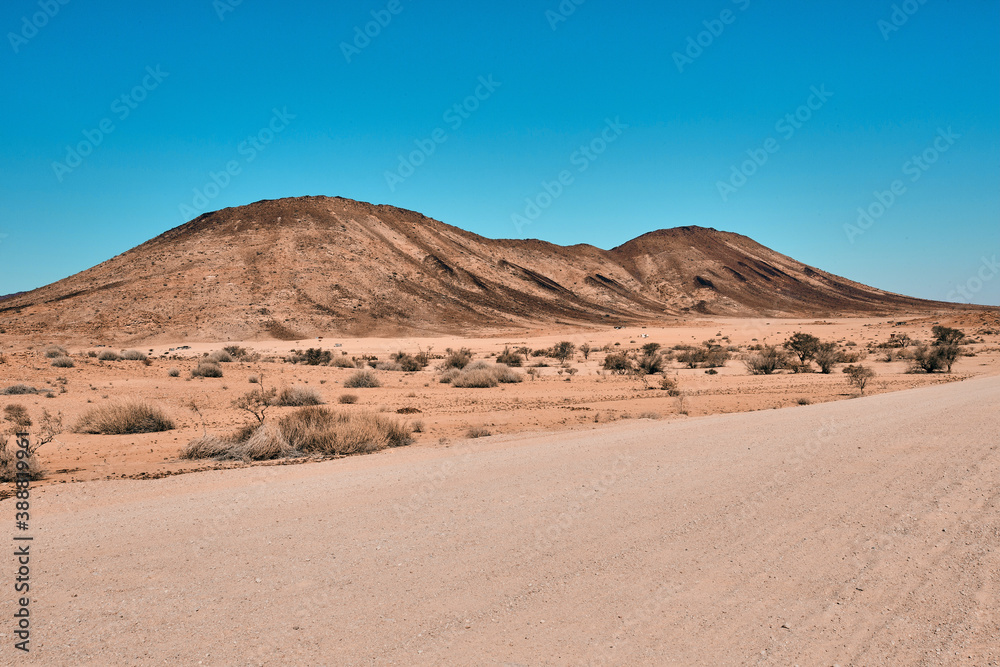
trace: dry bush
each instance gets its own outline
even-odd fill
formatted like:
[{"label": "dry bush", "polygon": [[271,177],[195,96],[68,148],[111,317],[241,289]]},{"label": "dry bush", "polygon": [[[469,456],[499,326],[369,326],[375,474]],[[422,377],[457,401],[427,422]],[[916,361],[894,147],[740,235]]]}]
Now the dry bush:
[{"label": "dry bush", "polygon": [[380,362],[376,364],[375,369],[380,371],[397,372],[402,372],[404,369],[402,365],[394,361],[389,361],[385,362]]},{"label": "dry bush", "polygon": [[443,365],[444,369],[454,368],[463,369],[471,362],[473,355],[471,351],[467,348],[461,348],[457,351],[447,347]]},{"label": "dry bush", "polygon": [[135,350],[123,350],[120,355],[121,359],[131,361],[147,361],[147,356],[145,353]]},{"label": "dry bush", "polygon": [[111,350],[103,350],[98,356],[99,361],[118,361],[122,360],[122,356],[118,353]]},{"label": "dry bush", "polygon": [[863,395],[866,386],[876,375],[875,371],[862,365],[856,366],[852,365],[845,368],[844,371],[848,376],[848,380],[849,384],[858,388],[860,393]]},{"label": "dry bush", "polygon": [[218,363],[229,363],[233,362],[233,357],[228,351],[224,350],[218,350],[208,355],[207,360]]},{"label": "dry bush", "polygon": [[376,374],[369,370],[359,370],[344,381],[344,388],[376,388],[382,385]]},{"label": "dry bush", "polygon": [[648,412],[643,412],[638,415],[636,419],[642,419],[659,420],[661,417],[659,413],[652,411],[646,411]]},{"label": "dry bush", "polygon": [[315,366],[320,365],[326,365],[330,363],[332,359],[332,351],[319,348],[310,348],[305,351],[293,350],[291,355],[287,360],[294,364],[302,364]]},{"label": "dry bush", "polygon": [[250,437],[244,441],[233,445],[229,451],[228,456],[244,460],[270,460],[290,457],[296,453],[280,428],[269,423],[264,423],[256,427]]},{"label": "dry bush", "polygon": [[232,359],[242,360],[251,355],[245,348],[237,345],[230,345],[223,348],[224,351],[229,354]]},{"label": "dry bush", "polygon": [[69,357],[69,353],[66,348],[58,345],[50,345],[44,349],[43,355],[47,358]]},{"label": "dry bush", "polygon": [[468,429],[465,436],[471,439],[486,437],[492,435],[491,431],[487,428],[483,426],[473,426]]},{"label": "dry bush", "polygon": [[233,445],[212,434],[206,434],[195,439],[191,440],[181,452],[180,457],[187,459],[197,459],[221,457],[229,453]]},{"label": "dry bush", "polygon": [[368,412],[336,413],[323,407],[312,407],[299,410],[282,418],[277,426],[293,448],[304,453],[339,455],[367,453],[390,447],[404,446],[412,442],[410,429],[396,418]]},{"label": "dry bush", "polygon": [[218,363],[211,361],[201,361],[196,368],[191,371],[191,375],[194,377],[219,378],[223,377],[223,371],[221,367]]},{"label": "dry bush", "polygon": [[637,360],[636,365],[637,371],[643,375],[651,375],[659,373],[663,371],[665,365],[665,361],[661,353],[654,351],[646,353]]},{"label": "dry bush", "polygon": [[787,364],[787,357],[783,351],[773,346],[765,346],[760,352],[749,356],[744,362],[747,369],[752,375],[769,375],[779,369],[784,368]]},{"label": "dry bush", "polygon": [[70,357],[66,356],[60,356],[52,359],[51,366],[59,368],[71,368],[75,366],[74,361]]},{"label": "dry bush", "polygon": [[27,409],[23,405],[14,403],[6,405],[3,411],[5,420],[11,423],[11,433],[26,432],[33,424]]},{"label": "dry bush", "polygon": [[312,388],[298,386],[300,387],[288,387],[283,389],[278,395],[274,403],[275,405],[287,407],[297,407],[321,405],[323,401],[319,392]]},{"label": "dry bush", "polygon": [[24,384],[16,384],[3,389],[0,393],[4,395],[24,395],[41,393],[41,391],[31,386]]},{"label": "dry bush", "polygon": [[632,362],[625,352],[613,352],[607,354],[602,365],[604,370],[614,374],[623,375],[633,370]]},{"label": "dry bush", "polygon": [[72,430],[77,433],[112,435],[133,434],[159,432],[173,429],[175,426],[173,421],[167,417],[161,409],[145,402],[119,401],[92,408],[83,415]]},{"label": "dry bush", "polygon": [[[515,351],[511,351],[509,347],[505,347],[504,351],[498,355],[496,359],[498,363],[502,363],[510,367],[522,367],[523,359],[522,355]],[[589,346],[588,348],[587,347],[589,353]]]},{"label": "dry bush", "polygon": [[488,369],[481,368],[463,371],[455,375],[451,380],[451,386],[461,388],[489,388],[498,386],[499,382],[495,374]]},{"label": "dry bush", "polygon": [[453,369],[444,373],[441,379],[442,382],[450,382],[454,387],[465,388],[488,388],[495,387],[501,383],[519,383],[523,381],[523,375],[513,370],[504,364],[491,364],[485,361],[480,361],[469,365],[463,370]]},{"label": "dry bush", "polygon": [[333,367],[340,368],[356,368],[355,361],[344,356],[336,357],[332,359],[329,365]]},{"label": "dry bush", "polygon": [[669,396],[674,397],[679,396],[680,392],[677,380],[664,374],[660,383],[660,389],[667,391]]},{"label": "dry bush", "polygon": [[814,354],[814,359],[819,366],[822,374],[829,374],[836,363],[841,359],[834,343],[821,343],[817,348]]},{"label": "dry bush", "polygon": [[812,403],[811,399],[810,399],[806,397],[802,397],[798,399],[797,400],[797,404],[805,406],[805,405],[809,405]]},{"label": "dry bush", "polygon": [[394,364],[400,366],[400,370],[407,372],[413,372],[420,371],[428,365],[429,361],[429,357],[427,353],[421,352],[416,355],[411,355],[400,351],[390,356]]},{"label": "dry bush", "polygon": [[341,404],[355,404],[358,400],[358,396],[355,394],[342,394],[337,401]]},{"label": "dry bush", "polygon": [[168,376],[174,378],[179,377],[181,373],[182,372],[178,369],[176,368],[172,368],[168,370]]}]

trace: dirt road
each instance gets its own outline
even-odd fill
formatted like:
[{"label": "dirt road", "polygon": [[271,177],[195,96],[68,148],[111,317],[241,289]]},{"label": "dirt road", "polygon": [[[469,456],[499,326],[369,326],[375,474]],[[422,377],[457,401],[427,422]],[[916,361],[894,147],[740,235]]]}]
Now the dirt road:
[{"label": "dirt road", "polygon": [[[410,665],[875,665],[1000,664],[1000,501],[1000,378],[993,377],[842,402],[666,423],[648,421],[599,425],[592,431],[458,442],[449,447],[417,447],[321,464],[200,473],[147,482],[91,482],[38,488],[32,500],[32,650],[27,658],[12,648],[13,585],[2,580],[0,663],[58,665],[195,664]],[[3,533],[13,538],[14,506],[9,500],[0,504]],[[8,558],[1,576],[13,581],[14,563]]]}]

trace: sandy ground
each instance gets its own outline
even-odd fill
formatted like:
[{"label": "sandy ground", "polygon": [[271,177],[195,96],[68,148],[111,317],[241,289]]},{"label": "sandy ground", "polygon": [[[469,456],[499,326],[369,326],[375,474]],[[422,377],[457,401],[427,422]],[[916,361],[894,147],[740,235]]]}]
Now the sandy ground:
[{"label": "sandy ground", "polygon": [[[644,418],[676,420],[713,414],[754,411],[849,399],[855,394],[838,367],[832,375],[783,373],[770,376],[751,376],[736,357],[714,375],[673,362],[668,373],[676,377],[684,398],[672,397],[657,388],[657,377],[647,385],[635,378],[599,375],[603,352],[596,352],[586,361],[578,352],[570,363],[576,374],[570,378],[553,359],[529,358],[526,364],[547,363],[534,379],[490,389],[459,389],[439,382],[438,361],[418,373],[380,372],[382,388],[345,391],[343,383],[353,370],[280,363],[293,348],[322,347],[342,356],[374,355],[384,360],[395,351],[444,353],[446,348],[470,347],[480,359],[509,347],[547,348],[561,340],[615,349],[635,349],[646,343],[698,345],[711,337],[726,345],[779,344],[795,331],[807,331],[826,341],[857,344],[843,349],[864,354],[867,346],[904,333],[917,340],[930,340],[935,319],[913,318],[896,321],[857,318],[833,320],[724,320],[681,323],[671,327],[572,329],[560,332],[532,331],[486,338],[318,339],[286,342],[245,340],[239,343],[263,356],[258,363],[223,363],[224,378],[190,378],[190,371],[204,354],[221,349],[227,342],[189,343],[189,349],[170,349],[178,345],[132,345],[152,355],[150,367],[136,361],[102,362],[86,356],[100,341],[24,341],[0,337],[0,353],[8,360],[0,365],[0,389],[18,382],[52,390],[51,395],[0,396],[0,407],[13,403],[24,405],[37,420],[43,408],[62,414],[68,430],[89,407],[120,399],[141,398],[160,406],[178,427],[163,433],[117,436],[65,433],[39,451],[49,476],[40,484],[67,483],[98,479],[145,478],[205,468],[217,464],[180,460],[177,455],[186,443],[206,430],[225,435],[253,418],[231,407],[234,398],[255,388],[248,379],[263,374],[269,387],[306,386],[318,390],[325,401],[339,410],[416,411],[399,417],[421,426],[415,446],[436,446],[443,440],[463,440],[470,427],[482,427],[495,434],[593,429],[606,422]],[[976,356],[959,358],[952,374],[908,374],[906,361],[885,363],[874,353],[862,359],[879,374],[866,392],[876,394],[1000,373],[1000,321],[987,325],[957,322],[977,342],[967,346]],[[41,352],[49,342],[64,342],[77,365],[73,368],[53,368]],[[358,395],[357,405],[339,406],[336,401],[344,392]],[[204,422],[187,405],[193,398],[200,407]],[[278,416],[294,408],[274,408],[271,415]],[[168,377],[171,367],[180,370],[180,377]],[[0,498],[10,492],[0,487]]]},{"label": "sandy ground", "polygon": [[[811,406],[663,422],[645,420],[598,425],[594,431],[493,437],[441,447],[414,447],[311,465],[204,472],[150,481],[98,481],[38,488],[33,495],[32,652],[26,660],[11,649],[12,592],[3,595],[0,662],[48,665],[544,665],[1000,665],[998,587],[1000,567],[1000,377],[987,378]],[[0,522],[13,526],[13,503],[0,502]]]}]

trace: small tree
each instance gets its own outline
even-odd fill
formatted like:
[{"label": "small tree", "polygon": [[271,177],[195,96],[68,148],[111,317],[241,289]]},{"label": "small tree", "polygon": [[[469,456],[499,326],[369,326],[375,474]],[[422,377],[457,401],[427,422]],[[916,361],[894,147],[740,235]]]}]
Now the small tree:
[{"label": "small tree", "polygon": [[940,325],[935,325],[932,329],[932,334],[934,337],[934,345],[956,345],[964,339],[965,335],[961,330]]},{"label": "small tree", "polygon": [[955,344],[943,344],[932,347],[932,353],[938,359],[940,366],[944,368],[946,373],[951,373],[953,364],[957,359],[961,352],[961,348]]},{"label": "small tree", "polygon": [[249,413],[262,425],[265,421],[267,408],[272,405],[276,395],[276,389],[266,390],[264,382],[264,375],[260,373],[258,388],[247,393],[235,399],[232,404],[232,406]]},{"label": "small tree", "polygon": [[660,343],[651,342],[644,344],[641,348],[642,352],[646,355],[651,355],[657,352],[661,347]]},{"label": "small tree", "polygon": [[583,356],[585,361],[589,359],[589,355],[592,349],[589,343],[585,343],[581,345],[580,344],[579,349]]},{"label": "small tree", "polygon": [[576,347],[572,342],[566,341],[562,341],[553,346],[551,353],[552,357],[561,361],[565,361],[574,354]]},{"label": "small tree", "polygon": [[799,357],[800,363],[805,364],[816,355],[820,344],[819,339],[812,335],[800,332],[797,332],[783,343],[783,347],[791,351]]},{"label": "small tree", "polygon": [[858,388],[860,392],[863,396],[866,385],[876,376],[875,370],[862,365],[852,365],[845,368],[845,372],[848,376],[848,380],[849,384]]},{"label": "small tree", "polygon": [[637,362],[638,368],[643,374],[648,375],[656,374],[662,372],[664,367],[664,360],[662,355],[658,352],[654,351],[646,354],[639,358]]}]

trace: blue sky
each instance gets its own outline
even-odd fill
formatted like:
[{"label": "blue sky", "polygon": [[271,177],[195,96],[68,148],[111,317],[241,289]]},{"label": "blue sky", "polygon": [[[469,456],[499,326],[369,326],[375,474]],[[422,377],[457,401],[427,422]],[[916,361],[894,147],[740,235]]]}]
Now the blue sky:
[{"label": "blue sky", "polygon": [[488,4],[416,0],[367,0],[350,3],[202,0],[163,4],[66,0],[8,0],[0,11],[0,68],[4,94],[0,132],[0,294],[30,289],[83,270],[209,210],[270,198],[324,194],[404,207],[490,237],[530,237],[609,248],[652,229],[695,224],[740,233],[804,262],[881,288],[927,298],[1000,305],[1000,45],[1000,9],[994,0],[808,3],[723,0],[677,3],[538,0]]}]

